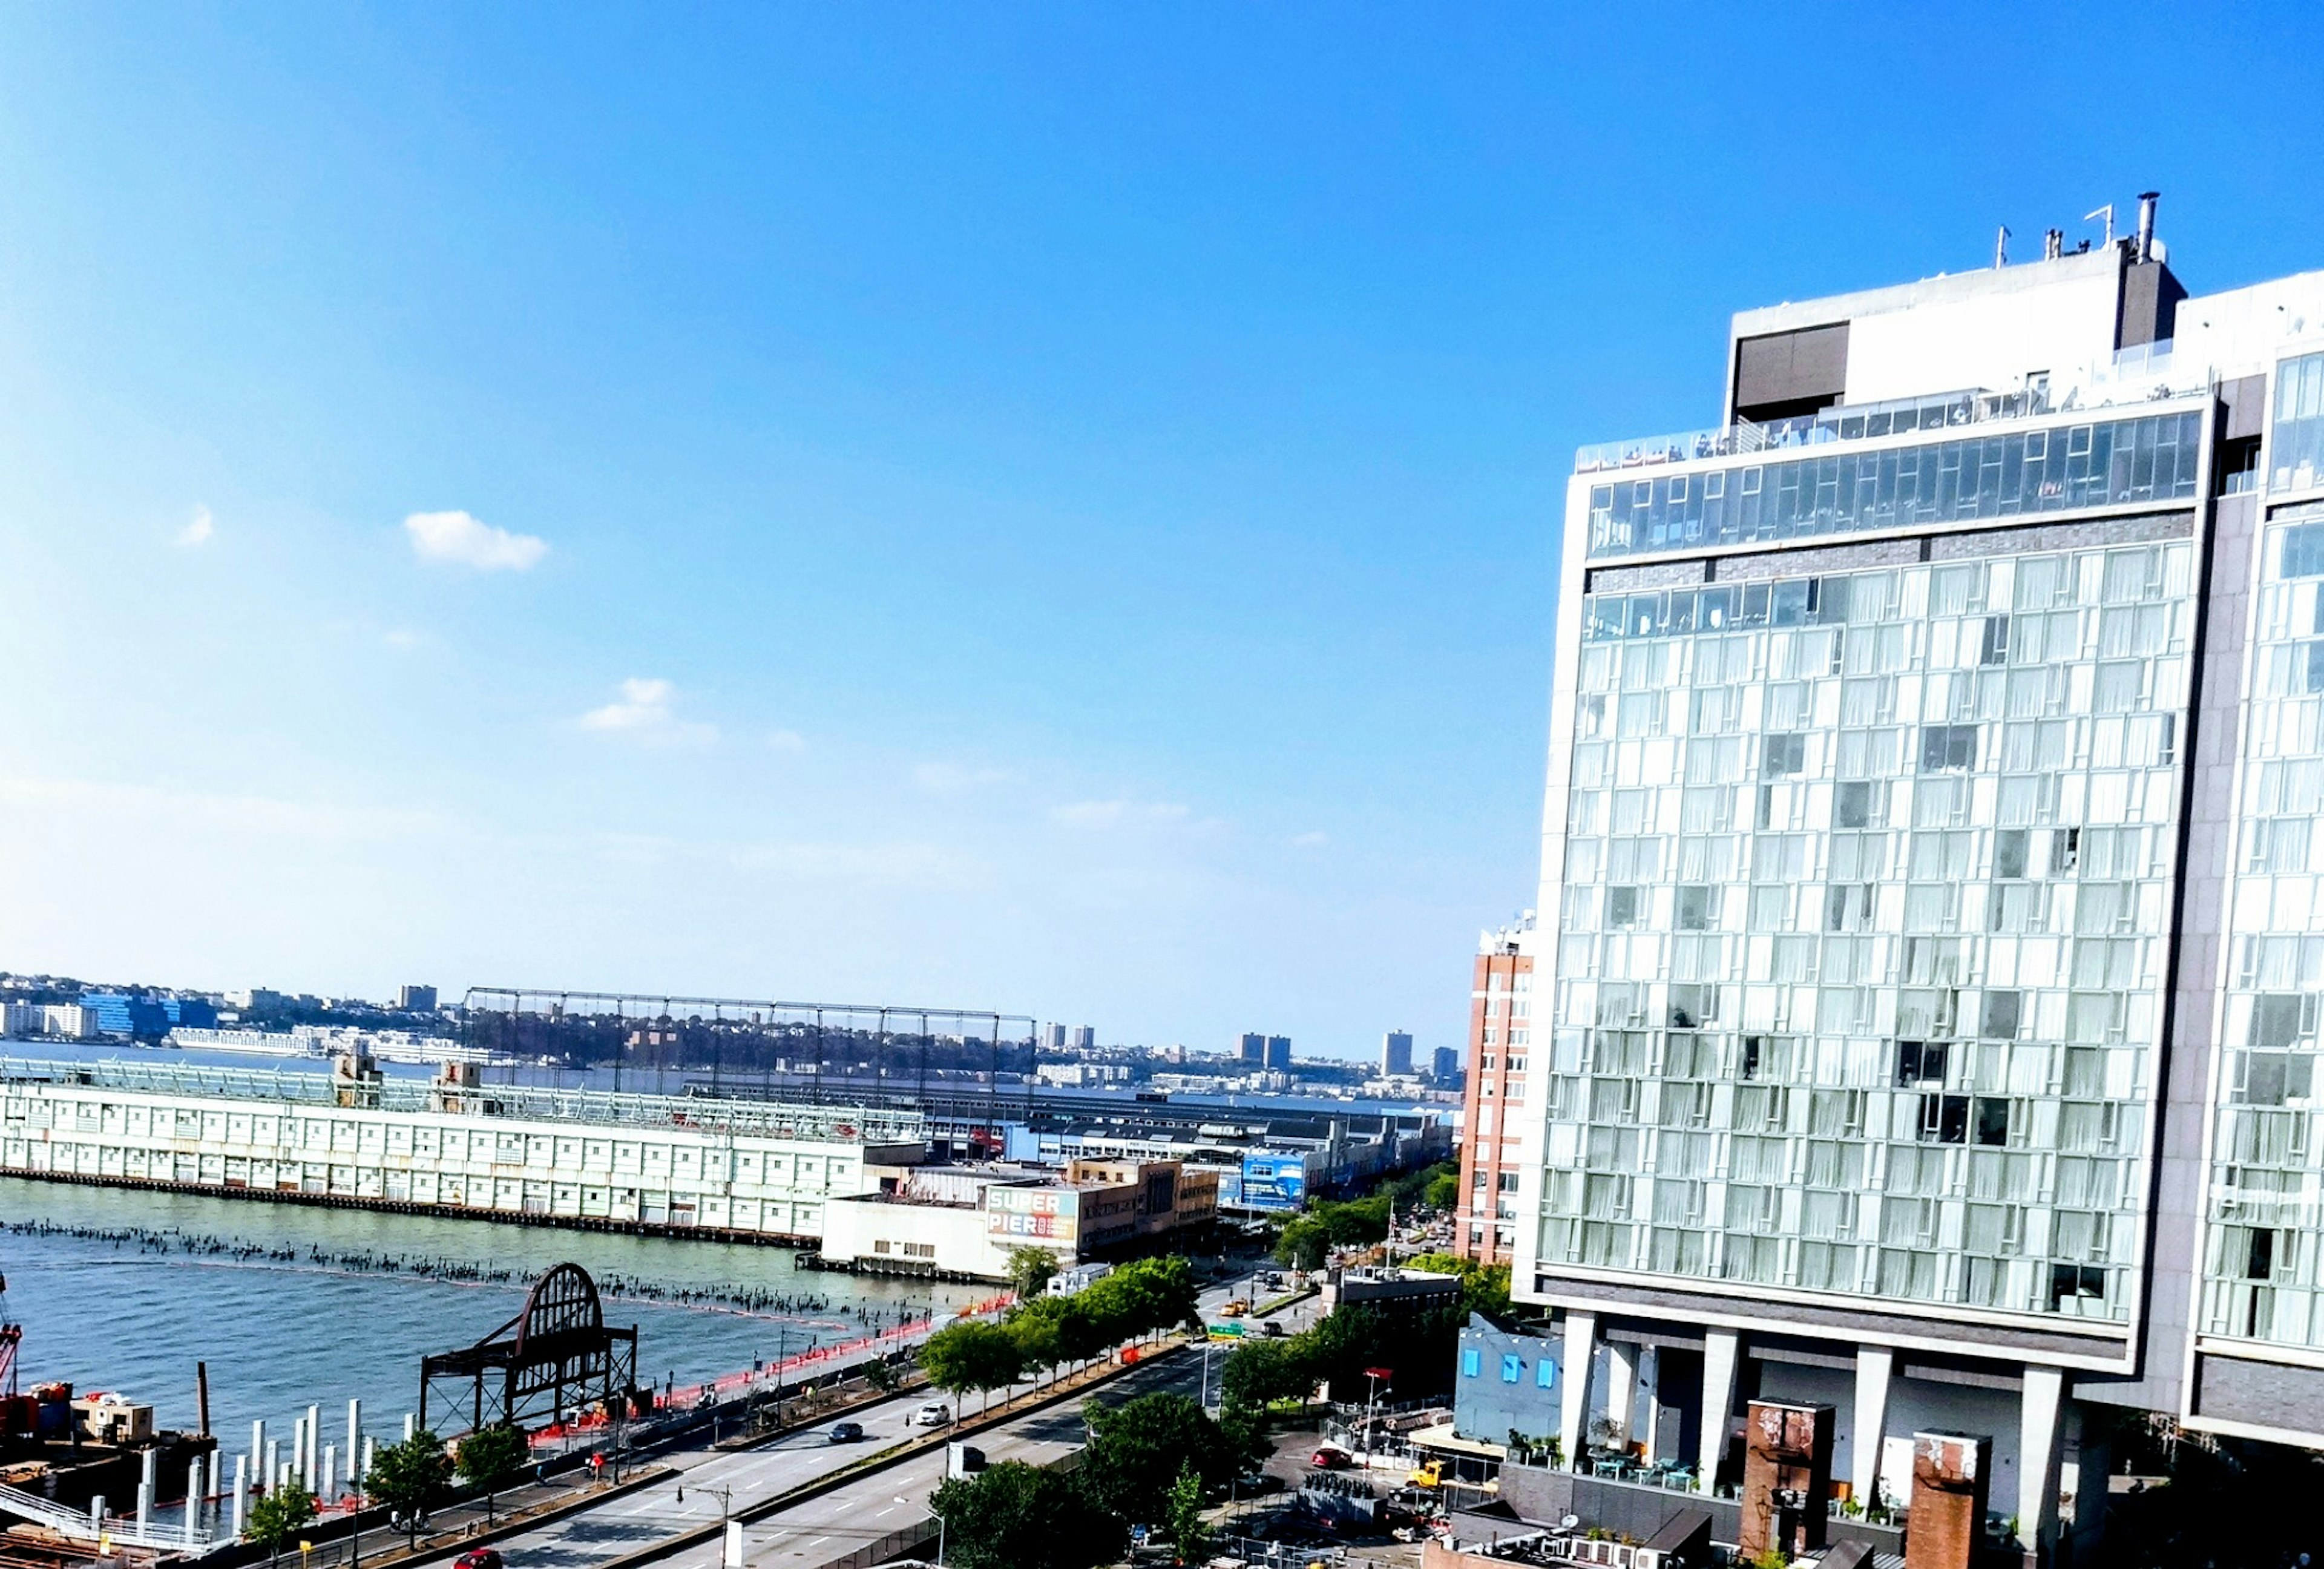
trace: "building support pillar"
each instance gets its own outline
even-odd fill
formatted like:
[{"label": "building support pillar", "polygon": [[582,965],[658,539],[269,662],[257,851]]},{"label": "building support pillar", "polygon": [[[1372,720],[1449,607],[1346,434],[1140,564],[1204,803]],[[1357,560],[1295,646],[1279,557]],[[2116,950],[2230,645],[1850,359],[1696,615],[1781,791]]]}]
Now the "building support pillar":
[{"label": "building support pillar", "polygon": [[1895,1355],[1891,1348],[1865,1346],[1858,1350],[1851,1451],[1850,1481],[1853,1499],[1860,1507],[1870,1508],[1877,1501],[1877,1491],[1885,1435],[1885,1425]]},{"label": "building support pillar", "polygon": [[1640,1348],[1633,1343],[1610,1340],[1607,1342],[1608,1362],[1607,1417],[1611,1428],[1609,1444],[1618,1450],[1626,1447],[1629,1440]]},{"label": "building support pillar", "polygon": [[1698,1489],[1707,1495],[1713,1491],[1720,1465],[1726,1453],[1739,1362],[1739,1334],[1736,1331],[1711,1327],[1705,1330],[1698,1462]]},{"label": "building support pillar", "polygon": [[1589,1401],[1596,1339],[1597,1315],[1592,1312],[1568,1310],[1565,1316],[1562,1374],[1565,1381],[1561,1396],[1559,1439],[1563,1463],[1570,1469],[1582,1470],[1584,1454]]},{"label": "building support pillar", "polygon": [[1649,1465],[1660,1460],[1661,1404],[1659,1393],[1660,1352],[1659,1347],[1646,1346],[1642,1352],[1640,1374],[1645,1407],[1645,1428],[1642,1435],[1645,1457]]},{"label": "building support pillar", "polygon": [[2063,1376],[2061,1368],[2027,1363],[2024,1370],[2021,1427],[2018,1454],[2018,1540],[2028,1552],[2037,1551],[2052,1538],[2057,1522],[2057,1480],[2060,1469]]}]

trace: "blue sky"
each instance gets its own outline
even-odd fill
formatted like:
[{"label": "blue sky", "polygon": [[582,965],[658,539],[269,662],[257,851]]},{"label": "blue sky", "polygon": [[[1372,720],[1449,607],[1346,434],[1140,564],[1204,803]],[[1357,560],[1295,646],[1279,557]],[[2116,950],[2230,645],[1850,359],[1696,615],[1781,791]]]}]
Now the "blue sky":
[{"label": "blue sky", "polygon": [[0,966],[125,979],[379,994],[402,979],[964,1003],[1098,1024],[1102,1038],[1216,1047],[1248,1027],[1348,1052],[1403,1024],[1428,1046],[1458,1040],[1476,931],[1534,901],[1558,513],[1575,443],[1710,421],[1731,309],[1982,264],[2002,222],[2031,254],[2042,228],[2156,185],[2175,266],[2198,291],[2318,265],[2316,83],[2301,11],[2126,7],[1633,9],[1597,21],[1545,8],[88,6],[0,10]]}]

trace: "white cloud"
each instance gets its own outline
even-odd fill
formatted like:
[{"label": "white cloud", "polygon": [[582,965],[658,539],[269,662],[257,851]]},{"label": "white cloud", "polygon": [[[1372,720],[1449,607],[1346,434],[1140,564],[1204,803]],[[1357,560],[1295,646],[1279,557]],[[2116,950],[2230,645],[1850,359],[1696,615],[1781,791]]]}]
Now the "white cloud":
[{"label": "white cloud", "polygon": [[1299,847],[1317,847],[1328,843],[1328,835],[1321,830],[1305,832],[1295,835],[1288,841],[1292,845]]},{"label": "white cloud", "polygon": [[664,678],[632,677],[618,684],[619,699],[584,714],[578,722],[584,729],[656,740],[706,742],[715,738],[715,728],[707,725],[679,721],[671,707],[676,690],[673,683]]},{"label": "white cloud", "polygon": [[1016,777],[1012,771],[991,767],[972,767],[944,761],[931,761],[919,764],[913,771],[914,782],[921,789],[933,794],[955,794],[986,785],[1005,782]]},{"label": "white cloud", "polygon": [[797,752],[804,751],[807,744],[805,737],[797,731],[786,729],[779,729],[767,734],[766,743],[770,750],[784,752]]},{"label": "white cloud", "polygon": [[1050,815],[1056,822],[1074,827],[1106,828],[1130,823],[1184,821],[1190,814],[1186,806],[1172,803],[1142,803],[1121,799],[1081,801],[1054,808]]},{"label": "white cloud", "polygon": [[208,543],[215,535],[213,514],[208,507],[198,504],[193,510],[192,518],[175,533],[174,541],[180,548],[193,549]]},{"label": "white cloud", "polygon": [[479,571],[525,571],[536,565],[549,550],[546,541],[536,536],[514,533],[483,522],[463,511],[410,513],[403,522],[414,551],[421,559],[465,566]]},{"label": "white cloud", "polygon": [[402,651],[417,647],[423,641],[420,633],[408,629],[398,628],[388,631],[383,636],[383,641],[389,647]]}]

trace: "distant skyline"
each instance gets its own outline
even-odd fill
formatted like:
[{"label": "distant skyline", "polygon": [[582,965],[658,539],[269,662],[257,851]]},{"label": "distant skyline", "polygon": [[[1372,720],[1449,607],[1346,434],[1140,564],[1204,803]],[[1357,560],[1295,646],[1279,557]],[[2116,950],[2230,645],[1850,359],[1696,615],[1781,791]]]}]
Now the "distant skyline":
[{"label": "distant skyline", "polygon": [[[2294,9],[2044,8],[1629,10],[1614,18],[1492,6],[1425,16],[1316,7],[1068,13],[1030,7],[569,9],[82,5],[0,14],[0,966],[378,998],[403,981],[913,1001],[1093,1022],[1109,1038],[1220,1049],[1253,1027],[1351,1057],[1409,1027],[1420,1054],[1464,1039],[1475,936],[1535,902],[1557,526],[1574,445],[1712,421],[1731,310],[1985,264],[2001,224],[2034,255],[2042,229],[2157,187],[2174,267],[2199,291],[2310,267],[2319,131]],[[2158,106],[2228,90],[2249,113],[2207,122]]]}]

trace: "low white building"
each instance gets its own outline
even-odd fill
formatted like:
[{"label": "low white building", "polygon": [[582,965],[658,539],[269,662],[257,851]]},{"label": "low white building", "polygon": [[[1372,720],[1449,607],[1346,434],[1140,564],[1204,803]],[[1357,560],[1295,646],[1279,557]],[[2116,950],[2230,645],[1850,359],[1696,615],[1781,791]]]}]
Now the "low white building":
[{"label": "low white building", "polygon": [[0,1082],[0,1172],[110,1185],[205,1189],[395,1208],[494,1214],[583,1223],[687,1229],[807,1240],[820,1238],[830,1201],[896,1179],[926,1153],[918,1113],[479,1084],[472,1069],[437,1083],[359,1075],[108,1061],[97,1064],[11,1062]]}]

